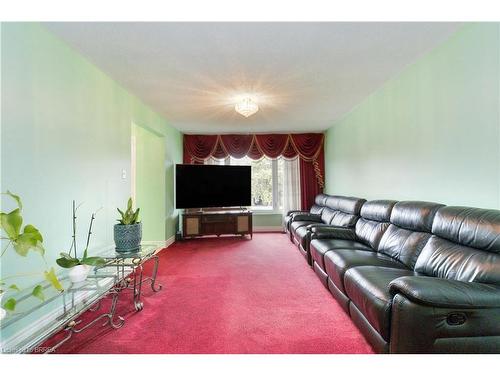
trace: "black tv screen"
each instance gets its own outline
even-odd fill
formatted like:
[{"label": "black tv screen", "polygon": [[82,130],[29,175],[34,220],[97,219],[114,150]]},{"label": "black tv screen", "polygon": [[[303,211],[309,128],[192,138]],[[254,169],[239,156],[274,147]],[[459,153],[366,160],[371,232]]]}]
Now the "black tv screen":
[{"label": "black tv screen", "polygon": [[245,166],[196,165],[181,164],[176,164],[176,208],[198,208],[221,207],[247,206],[251,206],[251,166]]}]

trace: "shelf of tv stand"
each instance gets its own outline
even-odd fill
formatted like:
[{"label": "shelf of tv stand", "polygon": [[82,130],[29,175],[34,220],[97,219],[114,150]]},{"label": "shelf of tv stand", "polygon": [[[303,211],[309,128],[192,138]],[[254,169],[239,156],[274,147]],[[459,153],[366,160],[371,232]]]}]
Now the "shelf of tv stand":
[{"label": "shelf of tv stand", "polygon": [[186,210],[182,215],[183,238],[191,238],[203,236],[214,235],[218,236],[223,235],[237,235],[241,236],[250,235],[251,239],[253,235],[252,212],[246,209],[233,209],[222,209]]}]

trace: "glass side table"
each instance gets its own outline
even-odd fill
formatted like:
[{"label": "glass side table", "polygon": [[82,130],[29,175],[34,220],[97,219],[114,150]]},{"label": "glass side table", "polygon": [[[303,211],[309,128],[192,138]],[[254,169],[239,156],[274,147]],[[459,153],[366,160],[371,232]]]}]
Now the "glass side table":
[{"label": "glass side table", "polygon": [[[120,279],[120,287],[123,289],[133,289],[133,301],[136,311],[143,310],[143,302],[141,301],[142,285],[147,282],[155,293],[162,289],[162,284],[156,284],[156,280],[159,264],[159,258],[157,253],[165,247],[165,242],[146,241],[141,243],[141,248],[137,251],[127,253],[115,251],[114,247],[109,248],[102,252],[99,252],[99,256],[105,258],[106,262],[103,266],[96,268],[96,272],[108,268],[114,268]],[[144,277],[144,272],[143,267],[144,263],[151,259],[154,261],[153,270],[151,276]]]},{"label": "glass side table", "polygon": [[[64,290],[59,292],[52,288],[48,282],[41,283],[45,297],[43,301],[31,296],[31,288],[27,288],[12,295],[17,301],[16,310],[0,321],[0,353],[53,352],[72,337],[76,333],[81,332],[93,326],[98,322],[104,322],[103,326],[108,325],[115,329],[121,328],[124,323],[124,319],[116,314],[116,307],[119,297],[124,289],[133,289],[133,301],[136,311],[142,310],[143,306],[141,299],[142,284],[149,283],[152,290],[156,292],[161,290],[162,286],[156,283],[159,261],[158,252],[166,247],[164,241],[147,241],[142,243],[138,251],[131,253],[117,253],[112,245],[92,252],[104,258],[106,263],[93,271],[84,282],[76,284],[71,283],[66,273],[58,276]],[[101,306],[101,300],[106,296],[111,296],[111,304],[108,310],[99,315],[89,322],[85,323],[78,319],[81,314],[88,310],[97,311]],[[63,330],[67,334],[56,344],[49,348],[42,348],[38,346],[55,334]],[[143,266],[150,258],[154,261],[152,276],[144,277]]]},{"label": "glass side table", "polygon": [[[41,283],[45,297],[43,301],[31,296],[32,288],[28,288],[16,294],[17,303],[15,311],[0,321],[1,343],[1,353],[53,352],[65,342],[70,339],[73,334],[84,330],[103,320],[114,328],[120,328],[124,322],[123,318],[116,316],[115,310],[120,290],[114,287],[120,282],[116,274],[110,273],[88,275],[88,279],[81,283],[73,284],[67,276],[58,276],[64,290],[60,292],[54,290],[48,282]],[[110,310],[100,315],[90,322],[82,326],[82,321],[75,320],[86,310],[97,310],[97,305],[102,298],[109,295],[113,296]],[[56,333],[64,329],[67,333],[64,339],[51,348],[42,348],[38,346]]]}]

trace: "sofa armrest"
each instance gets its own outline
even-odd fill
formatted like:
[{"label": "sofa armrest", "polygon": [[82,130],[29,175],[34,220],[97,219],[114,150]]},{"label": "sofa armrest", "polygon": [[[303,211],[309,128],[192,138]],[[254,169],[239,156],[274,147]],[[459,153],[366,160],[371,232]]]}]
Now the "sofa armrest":
[{"label": "sofa armrest", "polygon": [[301,213],[292,215],[292,221],[312,221],[320,223],[322,223],[321,217],[320,215],[310,214],[311,213],[303,214],[299,214]]},{"label": "sofa armrest", "polygon": [[393,280],[389,285],[391,295],[402,294],[415,303],[437,307],[452,308],[500,308],[500,286],[471,282],[464,282],[433,277],[417,276],[406,276]]},{"label": "sofa armrest", "polygon": [[342,227],[327,225],[316,225],[312,224],[310,231],[312,232],[311,239],[336,239],[355,240],[357,239],[356,234],[354,228],[350,228]]},{"label": "sofa armrest", "polygon": [[291,216],[293,214],[306,214],[310,213],[308,211],[300,210],[291,210],[287,212],[286,216]]},{"label": "sofa armrest", "polygon": [[315,223],[307,225],[307,231],[312,232],[313,230],[313,228],[322,227],[330,227],[330,225],[322,222],[320,223]]}]

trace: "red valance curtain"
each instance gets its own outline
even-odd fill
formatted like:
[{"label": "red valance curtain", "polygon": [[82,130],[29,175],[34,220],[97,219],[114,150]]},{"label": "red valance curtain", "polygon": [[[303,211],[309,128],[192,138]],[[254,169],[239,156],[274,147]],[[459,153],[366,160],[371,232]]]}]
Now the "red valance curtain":
[{"label": "red valance curtain", "polygon": [[271,134],[243,135],[239,134],[231,135],[184,135],[184,163],[191,164],[201,164],[210,157],[221,159],[230,156],[237,158],[247,156],[254,160],[258,160],[265,156],[274,159],[280,157],[291,159],[300,157],[301,193],[301,208],[307,210],[311,207],[317,194],[321,193],[324,187],[324,151],[323,147],[324,135],[320,133],[306,133],[302,134]]}]

